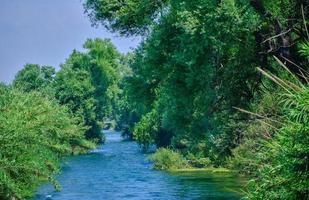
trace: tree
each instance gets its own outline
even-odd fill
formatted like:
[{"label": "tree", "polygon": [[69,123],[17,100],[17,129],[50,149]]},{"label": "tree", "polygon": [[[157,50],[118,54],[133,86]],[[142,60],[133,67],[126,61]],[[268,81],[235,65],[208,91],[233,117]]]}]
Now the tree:
[{"label": "tree", "polygon": [[87,0],[84,4],[85,10],[91,20],[93,24],[102,24],[107,28],[113,31],[119,31],[122,35],[137,34],[143,34],[148,28],[150,24],[160,16],[160,13],[164,12],[164,8],[168,1],[166,0],[142,0],[134,1],[136,0],[118,1],[113,1],[105,0],[101,1],[95,0]]},{"label": "tree", "polygon": [[95,112],[96,108],[96,99],[94,98],[95,92],[95,88],[92,84],[91,79],[89,72],[82,70],[75,70],[70,67],[70,65],[63,65],[61,69],[57,74],[55,80],[54,86],[55,90],[55,96],[61,105],[66,105],[74,115],[82,119],[82,120],[85,125],[90,127],[86,134],[86,139],[97,139],[100,141],[102,138],[100,127],[100,124],[96,120],[96,116]]},{"label": "tree", "polygon": [[13,88],[0,86],[0,183],[0,198],[5,200],[18,199],[23,199],[32,196],[38,186],[44,181],[48,181],[54,184],[57,189],[59,185],[54,178],[53,175],[60,170],[60,160],[63,156],[86,151],[91,148],[93,148],[93,144],[85,141],[83,133],[87,128],[80,124],[78,119],[70,114],[67,108],[59,105],[56,101],[48,99],[38,92],[25,93]]},{"label": "tree", "polygon": [[17,73],[13,82],[14,87],[16,87],[26,92],[28,92],[36,90],[42,90],[44,89],[52,83],[56,72],[54,68],[50,66],[41,66],[34,64],[26,64],[22,70],[21,70]]},{"label": "tree", "polygon": [[119,76],[119,71],[118,66],[120,65],[119,60],[121,56],[111,42],[107,40],[96,39],[92,40],[88,39],[83,46],[88,51],[83,53],[75,50],[61,67],[61,70],[56,74],[54,87],[56,97],[62,105],[67,105],[74,114],[82,118],[83,118],[85,125],[90,127],[86,134],[87,139],[95,139],[102,140],[102,133],[103,121],[113,115],[112,111],[115,109],[115,103],[119,90],[118,86]]},{"label": "tree", "polygon": [[[308,159],[306,131],[307,118],[306,97],[308,57],[301,57],[297,49],[300,41],[305,41],[309,38],[306,19],[309,15],[309,1],[289,0],[252,0],[248,1],[240,0],[198,0],[194,1],[184,0],[154,1],[141,0],[124,2],[120,1],[88,0],[84,6],[93,22],[103,24],[113,31],[118,31],[123,35],[142,35],[144,40],[135,52],[134,59],[130,64],[133,74],[125,79],[125,91],[129,112],[136,114],[135,121],[130,124],[133,135],[140,144],[146,147],[154,143],[158,146],[166,144],[182,153],[188,159],[193,156],[210,159],[213,166],[225,166],[233,156],[240,159],[238,164],[254,176],[258,174],[250,189],[249,197],[255,199],[308,199]],[[293,92],[284,95],[284,100],[277,98],[277,87],[267,82],[257,71],[257,66],[274,73],[271,79],[285,87],[293,82],[278,80],[279,76],[299,78],[303,86],[297,89],[292,85]],[[265,111],[266,116],[261,115],[255,120],[240,111],[253,109]],[[278,119],[285,119],[283,125],[274,124]],[[257,159],[252,163],[248,155]],[[303,54],[308,54],[307,49],[302,49]],[[278,67],[284,65],[285,71]]]}]

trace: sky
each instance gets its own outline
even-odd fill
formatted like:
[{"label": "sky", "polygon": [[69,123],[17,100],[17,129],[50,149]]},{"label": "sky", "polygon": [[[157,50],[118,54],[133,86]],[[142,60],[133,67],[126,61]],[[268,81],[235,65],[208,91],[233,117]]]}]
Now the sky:
[{"label": "sky", "polygon": [[130,51],[137,46],[140,40],[139,38],[123,38],[109,32],[102,27],[97,28],[93,27],[84,12],[82,4],[83,0],[0,0],[0,82],[10,83],[14,78],[15,74],[27,63],[53,66],[59,69],[59,65],[65,61],[71,53],[73,49],[82,50],[82,46],[87,38],[110,38],[120,52],[125,53]]}]

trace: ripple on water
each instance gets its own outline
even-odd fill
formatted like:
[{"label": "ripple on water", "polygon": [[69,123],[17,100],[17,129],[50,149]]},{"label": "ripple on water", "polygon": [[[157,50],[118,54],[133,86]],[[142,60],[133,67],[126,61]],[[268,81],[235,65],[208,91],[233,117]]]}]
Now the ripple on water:
[{"label": "ripple on water", "polygon": [[119,132],[109,131],[106,134],[106,143],[102,146],[86,155],[71,157],[66,159],[64,163],[62,173],[56,178],[62,184],[62,190],[56,193],[50,184],[43,185],[32,200],[103,200],[107,199],[134,200],[157,200],[200,199],[213,199],[215,200],[240,199],[239,193],[232,191],[239,191],[241,181],[236,178],[227,176],[217,176],[200,173],[189,173],[173,174],[152,170],[152,165],[148,160],[146,155],[141,153],[136,143],[134,142],[123,141]]}]

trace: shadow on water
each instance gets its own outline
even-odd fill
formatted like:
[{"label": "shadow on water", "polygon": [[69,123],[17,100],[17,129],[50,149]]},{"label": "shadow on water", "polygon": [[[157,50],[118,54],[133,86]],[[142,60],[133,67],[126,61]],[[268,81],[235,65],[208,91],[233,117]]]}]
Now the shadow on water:
[{"label": "shadow on water", "polygon": [[225,200],[229,199],[232,200],[240,199],[239,191],[241,187],[242,180],[227,174],[215,175],[207,173],[194,173],[190,172],[180,173],[170,173],[152,170],[152,165],[148,160],[146,155],[141,153],[135,142],[122,140],[120,132],[110,131],[105,131],[106,137],[106,143],[86,155],[70,157],[65,160],[63,165],[62,172],[56,179],[61,183],[62,188],[60,192],[56,192],[50,184],[43,185],[37,192],[36,196],[30,200],[94,200],[117,199],[147,200],[158,199],[169,200],[188,199],[205,200],[203,199]]}]

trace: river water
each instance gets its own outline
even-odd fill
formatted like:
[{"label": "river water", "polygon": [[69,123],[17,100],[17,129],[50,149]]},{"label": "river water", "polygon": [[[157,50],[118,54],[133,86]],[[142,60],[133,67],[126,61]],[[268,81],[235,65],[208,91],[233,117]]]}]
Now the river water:
[{"label": "river water", "polygon": [[105,131],[106,139],[106,143],[87,155],[75,156],[68,158],[64,161],[62,172],[57,178],[62,187],[61,192],[56,192],[50,184],[46,184],[39,188],[36,195],[32,200],[119,200],[176,200],[180,199],[213,200],[223,200],[227,199],[232,200],[240,199],[239,191],[241,187],[242,179],[226,175],[216,175],[205,173],[170,173],[153,170],[152,165],[148,160],[146,154],[141,153],[136,143],[131,141],[126,141],[122,139],[119,132],[109,131]]}]

